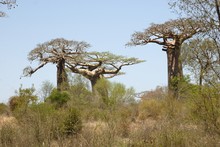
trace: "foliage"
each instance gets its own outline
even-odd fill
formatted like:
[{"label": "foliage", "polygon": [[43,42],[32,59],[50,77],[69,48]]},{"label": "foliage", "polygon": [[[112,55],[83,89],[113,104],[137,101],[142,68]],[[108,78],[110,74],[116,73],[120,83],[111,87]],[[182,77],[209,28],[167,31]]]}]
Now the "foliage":
[{"label": "foliage", "polygon": [[63,38],[57,38],[39,45],[38,43],[37,47],[32,50],[28,55],[28,59],[31,63],[33,61],[37,61],[39,62],[39,66],[34,69],[30,66],[26,67],[23,71],[24,76],[30,76],[43,67],[47,64],[49,63],[56,64],[57,68],[57,89],[60,90],[66,90],[68,87],[68,82],[66,70],[65,70],[67,61],[68,62],[70,62],[69,59],[71,59],[71,62],[79,58],[79,54],[80,55],[90,46],[88,43],[81,41],[81,42],[69,40],[67,40]]},{"label": "foliage", "polygon": [[168,80],[168,90],[173,93],[174,97],[178,98],[178,90],[179,81],[183,76],[181,57],[181,45],[187,40],[200,33],[204,31],[202,24],[198,21],[194,19],[188,18],[178,18],[180,19],[166,21],[165,23],[161,24],[153,24],[142,32],[136,32],[132,35],[131,40],[131,41],[127,43],[127,45],[132,46],[141,45],[145,45],[151,43],[157,44],[162,46],[163,48],[162,50],[166,52],[167,54]]},{"label": "foliage", "polygon": [[191,102],[192,115],[194,118],[195,119],[203,124],[205,131],[213,135],[217,134],[216,133],[220,135],[220,122],[219,118],[220,114],[220,103],[219,90],[209,86],[204,86],[199,90],[192,93],[194,98],[191,100],[192,104]]},{"label": "foliage", "polygon": [[9,115],[10,113],[10,109],[6,104],[2,103],[0,103],[0,115]]},{"label": "foliage", "polygon": [[34,87],[30,88],[23,89],[22,86],[21,86],[17,92],[16,91],[17,95],[11,97],[9,101],[9,106],[12,111],[16,110],[17,109],[23,109],[25,112],[27,108],[30,104],[33,104],[37,102],[37,97],[38,96],[34,95],[35,89]]},{"label": "foliage", "polygon": [[64,127],[63,125],[64,129],[63,127],[64,134],[69,135],[75,135],[79,133],[81,131],[82,127],[82,122],[81,117],[79,111],[73,108],[71,109],[70,109],[67,116],[64,121]]},{"label": "foliage", "polygon": [[41,98],[42,99],[40,100],[45,102],[47,97],[49,96],[54,88],[53,84],[52,83],[48,81],[44,81],[41,86],[39,93]]},{"label": "foliage", "polygon": [[161,116],[164,110],[164,104],[162,100],[150,99],[148,100],[144,100],[140,102],[139,107],[139,118],[140,120],[144,120],[148,118],[151,118],[156,119]]},{"label": "foliage", "polygon": [[0,145],[5,147],[10,146],[12,146],[16,144],[16,134],[17,136],[16,128],[15,128],[10,124],[4,124],[0,129],[0,143],[1,141]]},{"label": "foliage", "polygon": [[130,88],[131,89],[126,89],[126,88],[123,84],[117,83],[112,83],[109,81],[105,79],[100,79],[96,85],[95,88],[96,91],[98,96],[102,101],[105,106],[113,108],[115,106],[121,104],[127,104],[131,103],[135,101],[134,98],[135,93],[134,89]]},{"label": "foliage", "polygon": [[51,95],[45,100],[48,101],[48,102],[53,104],[58,108],[60,108],[65,105],[70,98],[70,96],[68,92],[66,91],[59,91],[56,89],[54,89],[51,93]]},{"label": "foliage", "polygon": [[[60,101],[56,99],[62,97],[62,92],[58,93],[53,91],[51,95],[59,95],[55,99],[54,103],[49,103],[49,101],[29,104],[26,113],[20,113],[23,115],[17,115],[13,114],[16,123],[12,123],[9,119],[7,122],[0,119],[0,146],[105,146],[106,144],[112,146],[211,146],[218,146],[219,138],[219,93],[217,89],[209,86],[205,87],[201,87],[187,83],[184,83],[181,89],[186,92],[182,92],[183,99],[174,99],[167,94],[165,88],[156,88],[153,95],[148,95],[149,97],[138,102],[132,100],[133,90],[127,88],[122,84],[118,83],[114,83],[105,80],[97,82],[97,92],[99,92],[99,100],[94,102],[94,98],[88,100],[89,93],[85,83],[79,79],[72,83],[73,88],[70,90],[68,95],[69,99],[61,107],[57,107]],[[108,98],[104,102],[103,95]]]},{"label": "foliage", "polygon": [[69,63],[70,62],[67,62],[68,66],[67,67],[74,73],[80,74],[89,80],[93,89],[98,80],[104,77],[105,78],[110,78],[114,77],[118,75],[125,74],[121,72],[122,67],[137,64],[145,61],[141,60],[137,59],[139,58],[130,58],[123,56],[116,55],[109,52],[88,52],[81,55],[81,60],[75,60]]},{"label": "foliage", "polygon": [[212,82],[210,83],[215,83],[219,81],[220,79],[219,63],[219,58],[220,60],[219,53],[219,44],[212,39],[203,39],[197,38],[199,39],[194,39],[189,41],[189,42],[184,44],[182,48],[183,48],[183,53],[182,58],[184,62],[183,62],[187,70],[187,72],[188,70],[192,76],[193,74],[194,81],[200,85],[206,84]]},{"label": "foliage", "polygon": [[82,76],[78,74],[75,74],[72,78],[71,84],[70,88],[68,92],[70,93],[71,97],[71,99],[74,99],[76,101],[81,101],[86,100],[86,101],[90,99],[91,101],[92,94],[90,90],[90,87],[87,79]]}]

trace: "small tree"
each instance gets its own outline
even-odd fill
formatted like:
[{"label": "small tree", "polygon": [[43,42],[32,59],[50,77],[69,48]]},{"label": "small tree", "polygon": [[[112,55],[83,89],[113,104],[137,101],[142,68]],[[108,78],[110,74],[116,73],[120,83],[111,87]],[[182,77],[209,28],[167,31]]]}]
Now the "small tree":
[{"label": "small tree", "polygon": [[62,38],[58,38],[42,44],[38,44],[36,48],[31,51],[28,56],[28,60],[32,62],[33,61],[39,61],[39,65],[37,68],[33,69],[33,68],[29,66],[24,69],[24,76],[30,76],[38,70],[43,67],[47,64],[49,63],[56,64],[57,68],[57,89],[60,90],[65,90],[68,86],[68,82],[67,75],[65,69],[66,64],[67,60],[71,59],[73,60],[79,56],[84,50],[90,46],[90,45],[85,42],[81,42],[69,40],[66,40]]},{"label": "small tree", "polygon": [[42,101],[43,99],[44,103],[46,99],[51,93],[54,88],[53,84],[48,81],[44,81],[42,84],[40,91],[40,96]]},{"label": "small tree", "polygon": [[124,74],[120,72],[123,66],[127,66],[137,64],[145,61],[141,60],[140,60],[136,58],[128,58],[123,56],[115,55],[111,53],[107,52],[90,52],[90,53],[83,54],[85,55],[80,59],[82,60],[75,60],[66,64],[68,64],[68,68],[74,73],[80,74],[84,76],[86,78],[90,80],[93,91],[94,91],[94,87],[98,80],[104,77],[105,78],[111,78],[118,75],[122,74]]},{"label": "small tree", "polygon": [[183,50],[183,55],[182,57],[184,62],[183,62],[185,66],[188,70],[189,71],[194,74],[194,77],[200,86],[202,86],[204,82],[209,83],[215,81],[215,83],[220,81],[220,69],[219,60],[220,62],[219,46],[216,42],[211,39],[195,39],[188,42],[189,43],[184,43],[182,48]]},{"label": "small tree", "polygon": [[101,101],[105,106],[109,106],[114,109],[117,105],[126,105],[131,104],[135,102],[135,91],[133,88],[129,88],[127,89],[124,84],[111,82],[106,79],[100,79],[97,83],[94,88],[95,88],[99,97]]},{"label": "small tree", "polygon": [[70,96],[68,92],[64,91],[59,91],[56,89],[54,89],[51,93],[51,95],[45,100],[48,101],[50,103],[54,104],[56,108],[60,108],[65,105],[70,98]]},{"label": "small tree", "polygon": [[9,99],[9,106],[12,111],[19,109],[21,109],[25,111],[26,111],[29,105],[35,103],[36,103],[37,99],[38,99],[36,95],[34,94],[35,90],[35,88],[34,87],[30,88],[23,89],[22,86],[21,86],[17,92],[16,91],[17,95],[13,96]]}]

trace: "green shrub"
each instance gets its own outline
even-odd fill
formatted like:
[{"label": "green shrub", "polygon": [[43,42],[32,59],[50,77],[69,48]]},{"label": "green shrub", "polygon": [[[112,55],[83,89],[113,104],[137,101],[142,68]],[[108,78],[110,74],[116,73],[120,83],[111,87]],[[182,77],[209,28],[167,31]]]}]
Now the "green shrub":
[{"label": "green shrub", "polygon": [[118,83],[113,83],[105,79],[100,79],[95,86],[96,94],[98,97],[100,101],[99,102],[104,105],[101,106],[113,109],[118,105],[133,103],[135,102],[135,97],[134,99],[135,92],[136,91],[132,88],[127,89],[124,84]]},{"label": "green shrub", "polygon": [[220,134],[220,100],[219,89],[216,89],[212,87],[207,87],[203,86],[200,91],[195,92],[192,94],[191,105],[191,110],[193,118],[199,122],[204,126],[205,131],[210,133],[211,134]]},{"label": "green shrub", "polygon": [[67,116],[64,121],[63,128],[64,133],[69,136],[70,135],[75,135],[79,133],[81,131],[82,127],[82,122],[79,111],[76,111],[78,110],[72,108],[69,112]]},{"label": "green shrub", "polygon": [[70,98],[70,96],[68,92],[64,91],[59,91],[56,89],[54,89],[51,93],[51,95],[45,100],[48,101],[56,106],[56,108],[60,108],[65,105]]},{"label": "green shrub", "polygon": [[35,90],[35,88],[34,87],[30,88],[23,89],[22,86],[21,86],[18,91],[17,91],[15,96],[12,96],[9,100],[9,106],[12,112],[13,111],[17,110],[20,111],[25,112],[30,105],[36,103],[38,99],[36,95],[34,94]]}]

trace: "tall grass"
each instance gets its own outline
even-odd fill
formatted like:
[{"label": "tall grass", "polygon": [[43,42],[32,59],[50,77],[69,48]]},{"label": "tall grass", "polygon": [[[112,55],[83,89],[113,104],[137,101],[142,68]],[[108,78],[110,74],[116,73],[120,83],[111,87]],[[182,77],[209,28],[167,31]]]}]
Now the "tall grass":
[{"label": "tall grass", "polygon": [[[106,87],[107,91],[103,99],[99,94],[99,99],[94,98],[92,93],[84,87],[83,89],[74,85],[67,93],[69,96],[68,101],[62,102],[62,105],[57,105],[57,102],[49,101],[38,103],[30,103],[15,109],[9,113],[11,116],[4,116],[5,120],[1,119],[0,124],[0,146],[6,147],[11,146],[33,147],[40,146],[50,147],[51,146],[76,147],[80,146],[91,147],[97,147],[101,146],[112,147],[141,147],[146,146],[153,147],[158,146],[177,147],[199,147],[220,146],[219,122],[220,118],[219,95],[218,91],[209,87],[204,87],[203,91],[197,90],[187,92],[184,99],[176,100],[166,94],[166,90],[162,92],[157,89],[155,94],[151,93],[150,98],[144,98],[138,102],[131,100],[129,96],[129,101],[125,100],[128,95],[124,86],[114,84],[110,88]],[[114,87],[120,87],[118,96]],[[53,93],[57,100],[60,98]],[[4,106],[7,111],[9,110]]]}]

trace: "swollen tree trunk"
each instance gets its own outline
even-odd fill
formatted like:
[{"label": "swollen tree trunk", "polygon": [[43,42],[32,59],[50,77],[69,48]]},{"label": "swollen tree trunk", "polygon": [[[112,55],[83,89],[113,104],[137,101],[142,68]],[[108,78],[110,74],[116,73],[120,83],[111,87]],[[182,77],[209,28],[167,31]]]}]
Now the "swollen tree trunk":
[{"label": "swollen tree trunk", "polygon": [[178,98],[179,83],[183,76],[182,69],[182,65],[180,59],[180,46],[175,46],[175,48],[168,48],[167,51],[168,73],[168,87],[169,93],[172,93],[175,98]]},{"label": "swollen tree trunk", "polygon": [[67,90],[68,86],[68,80],[67,75],[65,69],[65,60],[63,59],[59,61],[57,65],[57,87],[58,91],[60,91]]},{"label": "swollen tree trunk", "polygon": [[95,90],[95,86],[97,82],[100,78],[101,77],[94,77],[89,79],[91,83],[92,88],[92,92],[95,93],[96,91]]}]

